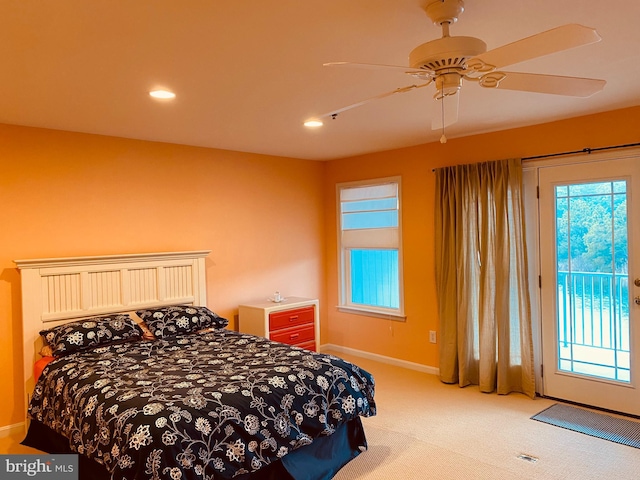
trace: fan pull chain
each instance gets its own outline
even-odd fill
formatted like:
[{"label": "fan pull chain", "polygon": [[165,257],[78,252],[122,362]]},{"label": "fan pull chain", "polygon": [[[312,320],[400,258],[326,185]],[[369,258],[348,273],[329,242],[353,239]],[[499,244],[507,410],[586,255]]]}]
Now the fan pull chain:
[{"label": "fan pull chain", "polygon": [[440,139],[440,143],[444,144],[448,141],[445,135],[445,123],[444,102],[444,92],[442,89],[441,96],[441,106],[442,126],[442,135]]}]

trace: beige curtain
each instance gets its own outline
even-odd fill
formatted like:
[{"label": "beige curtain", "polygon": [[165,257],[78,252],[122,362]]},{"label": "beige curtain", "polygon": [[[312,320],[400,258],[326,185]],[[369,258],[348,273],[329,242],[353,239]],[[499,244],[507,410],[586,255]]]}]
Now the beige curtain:
[{"label": "beige curtain", "polygon": [[530,305],[527,283],[527,267],[522,190],[522,169],[520,160],[508,160],[442,168],[436,170],[436,213],[435,218],[436,276],[440,321],[440,374],[442,382],[479,385],[481,391],[505,394],[516,391],[535,397],[535,388]]}]

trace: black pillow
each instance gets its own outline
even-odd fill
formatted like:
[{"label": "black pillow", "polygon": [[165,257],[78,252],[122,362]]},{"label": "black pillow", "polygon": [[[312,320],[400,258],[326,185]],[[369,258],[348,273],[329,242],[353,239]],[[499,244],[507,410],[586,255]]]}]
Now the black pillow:
[{"label": "black pillow", "polygon": [[140,310],[135,313],[144,321],[156,338],[159,338],[181,334],[189,333],[208,328],[225,328],[228,324],[228,320],[211,311],[206,307],[191,306],[185,305],[175,305],[166,307]]},{"label": "black pillow", "polygon": [[41,331],[40,335],[44,337],[46,344],[50,346],[54,356],[59,357],[98,346],[104,346],[111,343],[120,343],[124,341],[139,340],[142,336],[142,331],[133,319],[127,314],[115,314],[106,316],[94,317],[71,322]]}]

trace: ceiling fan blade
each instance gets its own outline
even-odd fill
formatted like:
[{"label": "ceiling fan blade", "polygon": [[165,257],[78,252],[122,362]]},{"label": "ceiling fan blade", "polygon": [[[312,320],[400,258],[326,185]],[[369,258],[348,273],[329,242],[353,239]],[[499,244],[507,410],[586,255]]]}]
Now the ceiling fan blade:
[{"label": "ceiling fan blade", "polygon": [[[457,122],[458,118],[459,101],[460,97],[460,92],[453,95],[449,95],[436,99],[437,106],[432,121],[432,130],[440,130]],[[444,119],[444,125],[442,124]]]},{"label": "ceiling fan blade", "polygon": [[482,72],[489,71],[565,50],[580,46],[598,42],[601,38],[595,29],[577,24],[568,24],[514,42],[488,51],[468,60],[467,65],[470,69]]},{"label": "ceiling fan blade", "polygon": [[[480,85],[490,88],[494,88],[560,95],[579,97],[588,97],[602,90],[607,82],[604,80],[585,78],[536,74],[511,72],[492,72],[481,77],[479,81]],[[494,81],[490,77],[495,74],[504,75],[501,79]],[[489,80],[488,82],[484,81],[486,76]]]},{"label": "ceiling fan blade", "polygon": [[330,67],[350,67],[372,69],[383,70],[392,70],[406,74],[422,81],[431,81],[434,77],[434,72],[427,70],[413,68],[394,65],[376,64],[341,62],[331,62],[323,64],[323,66]]},{"label": "ceiling fan blade", "polygon": [[419,85],[411,85],[403,87],[400,87],[392,91],[383,93],[378,95],[361,101],[341,108],[330,112],[315,116],[314,119],[319,119],[329,117],[334,117],[341,113],[354,108],[364,105],[373,101],[385,98],[399,93],[403,93],[428,86],[431,82],[430,81],[426,83]]},{"label": "ceiling fan blade", "polygon": [[342,62],[330,62],[328,63],[324,63],[323,66],[328,67],[353,67],[358,68],[381,69],[394,70],[405,73],[410,74],[423,74],[427,72],[424,70],[395,65],[375,64],[362,63]]}]

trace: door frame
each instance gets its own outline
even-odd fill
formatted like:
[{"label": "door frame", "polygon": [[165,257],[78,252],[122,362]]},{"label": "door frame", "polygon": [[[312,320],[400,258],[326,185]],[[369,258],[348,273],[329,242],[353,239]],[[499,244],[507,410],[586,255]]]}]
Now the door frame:
[{"label": "door frame", "polygon": [[619,150],[610,150],[591,153],[570,154],[538,159],[523,160],[523,196],[525,207],[525,231],[527,246],[530,296],[535,377],[536,393],[544,397],[543,365],[542,350],[543,346],[542,335],[541,274],[539,204],[539,173],[542,168],[594,163],[609,160],[619,160],[637,158],[640,162],[640,147],[630,147]]}]

